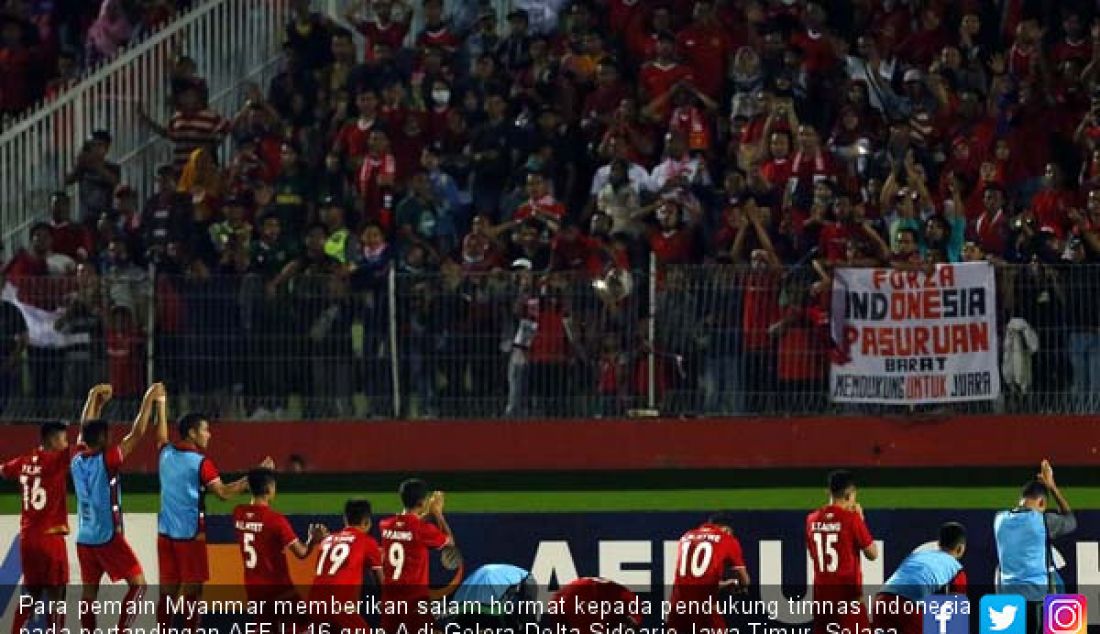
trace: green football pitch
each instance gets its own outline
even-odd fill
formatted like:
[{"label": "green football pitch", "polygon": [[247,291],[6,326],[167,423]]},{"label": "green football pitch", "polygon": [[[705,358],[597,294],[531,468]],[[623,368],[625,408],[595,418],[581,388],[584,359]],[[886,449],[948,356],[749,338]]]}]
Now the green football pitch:
[{"label": "green football pitch", "polygon": [[[806,510],[822,504],[824,492],[818,487],[791,487],[787,488],[630,490],[606,490],[458,491],[447,494],[447,510],[451,512],[510,512],[523,513],[625,511],[702,511],[718,509],[741,510]],[[859,501],[868,509],[912,509],[935,508],[967,509],[1002,508],[1014,502],[1018,489],[1011,487],[938,488],[933,487],[862,488]],[[334,492],[289,492],[278,495],[275,505],[283,512],[293,514],[338,514],[348,497],[365,497],[371,500],[377,514],[398,511],[398,499],[393,491],[349,491]],[[1065,487],[1064,491],[1075,509],[1100,509],[1100,487]],[[126,512],[156,512],[159,497],[154,493],[123,494]],[[14,494],[0,495],[0,514],[18,513],[21,499]],[[208,495],[208,512],[225,515],[239,500],[225,503]],[[69,509],[76,507],[71,499]]]}]

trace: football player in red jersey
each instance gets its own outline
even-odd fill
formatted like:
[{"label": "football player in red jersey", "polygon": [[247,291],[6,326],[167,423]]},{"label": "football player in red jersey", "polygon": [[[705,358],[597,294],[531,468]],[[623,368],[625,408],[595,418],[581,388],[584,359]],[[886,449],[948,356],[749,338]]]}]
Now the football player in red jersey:
[{"label": "football player in red jersey", "polygon": [[276,473],[272,468],[260,467],[251,470],[247,477],[252,497],[249,503],[238,505],[233,512],[234,527],[244,566],[245,589],[249,600],[262,603],[265,615],[274,607],[271,601],[282,600],[295,601],[299,599],[288,569],[285,551],[289,551],[300,560],[308,557],[316,544],[328,534],[323,525],[311,525],[306,543],[301,542],[285,516],[270,507],[276,493]]},{"label": "football player in red jersey", "polygon": [[[553,595],[550,602],[561,606],[561,613],[546,616],[546,625],[559,632],[558,625],[573,631],[585,633],[597,631],[593,626],[600,624],[603,632],[621,627],[628,631],[642,625],[642,616],[637,595],[625,587],[613,581],[597,577],[581,577],[566,585]],[[586,609],[594,600],[598,605],[611,606],[606,612],[620,612],[601,617],[599,611]]]},{"label": "football player in red jersey", "polygon": [[810,513],[806,521],[806,542],[813,565],[814,634],[823,634],[837,626],[851,632],[868,628],[867,612],[862,603],[862,579],[861,554],[869,560],[878,558],[878,549],[864,520],[863,510],[856,500],[857,491],[853,476],[849,471],[839,470],[831,473],[828,478],[829,494],[828,504]]},{"label": "football player in red jersey", "polygon": [[[431,614],[421,614],[418,605],[429,600],[429,566],[428,549],[440,549],[454,544],[454,538],[443,516],[444,498],[442,491],[430,492],[426,483],[419,479],[411,479],[400,483],[399,492],[404,509],[402,513],[383,520],[379,523],[382,542],[383,564],[383,580],[382,595],[383,605],[382,628],[388,634],[398,634],[400,625],[404,625],[404,632],[412,634],[435,625]],[[434,523],[424,520],[429,517]]]},{"label": "football player in red jersey", "polygon": [[[699,604],[718,602],[720,590],[729,589],[741,593],[747,591],[750,580],[739,541],[733,534],[733,515],[724,512],[713,515],[701,525],[684,533],[679,542],[673,587],[670,599],[670,611],[665,622],[669,629],[680,634],[694,632],[701,628],[709,628],[713,631],[724,631],[727,627],[723,616],[715,610],[708,614],[700,613]],[[733,578],[726,578],[726,570],[732,570]]]},{"label": "football player in red jersey", "polygon": [[[357,605],[362,595],[362,585],[368,570],[378,585],[382,585],[382,559],[380,547],[368,532],[372,523],[370,502],[365,499],[353,499],[346,502],[344,512],[345,528],[327,536],[320,544],[320,555],[309,597],[310,601],[322,601],[327,605],[346,605],[351,601]],[[336,626],[342,631],[368,631],[370,625],[357,613],[334,612],[326,615],[319,615],[315,621]]]},{"label": "football player in red jersey", "polygon": [[[67,479],[70,456],[66,425],[59,422],[47,422],[40,427],[40,445],[28,454],[11,459],[0,466],[0,477],[18,481],[21,488],[20,555],[23,571],[23,592],[36,600],[63,601],[69,577],[69,568],[65,540],[69,531],[67,513]],[[13,620],[11,633],[18,634],[32,614],[32,610],[20,610]],[[51,611],[50,626],[64,627],[65,615]]]}]

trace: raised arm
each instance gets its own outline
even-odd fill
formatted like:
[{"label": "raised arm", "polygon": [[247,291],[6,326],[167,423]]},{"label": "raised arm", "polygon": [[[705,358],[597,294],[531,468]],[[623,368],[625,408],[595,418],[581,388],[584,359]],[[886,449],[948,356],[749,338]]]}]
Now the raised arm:
[{"label": "raised arm", "polygon": [[162,405],[166,397],[165,386],[161,383],[154,383],[147,390],[143,397],[139,411],[134,420],[130,431],[121,441],[119,446],[124,458],[130,455],[146,432],[150,419],[155,409],[161,416],[164,409]]},{"label": "raised arm", "polygon": [[102,409],[112,397],[113,393],[112,386],[108,383],[102,383],[94,386],[89,390],[86,401],[81,414],[81,423],[95,419],[100,418]]},{"label": "raised arm", "polygon": [[157,402],[158,412],[156,427],[156,446],[158,451],[165,445],[169,443],[169,423],[167,413],[167,393],[165,389],[162,396]]},{"label": "raised arm", "polygon": [[321,524],[314,524],[309,527],[307,539],[304,544],[301,540],[297,540],[291,543],[288,548],[293,555],[299,559],[303,559],[307,558],[315,546],[329,534],[328,528]]},{"label": "raised arm", "polygon": [[98,419],[105,404],[111,399],[113,392],[110,384],[97,384],[90,389],[84,406],[81,413],[80,424],[80,430],[77,441],[77,445],[83,444],[83,428],[84,424],[91,420]]},{"label": "raised arm", "polygon": [[139,119],[152,129],[155,134],[164,138],[168,138],[169,134],[167,127],[156,121],[143,110],[139,108],[138,111],[138,115]]},{"label": "raised arm", "polygon": [[[232,483],[226,484],[219,478],[207,484],[207,489],[221,500],[225,501],[248,492],[248,484],[247,477],[242,477]],[[270,469],[274,469],[275,465],[273,459],[269,456],[264,459],[258,466]]]},{"label": "raised arm", "polygon": [[436,491],[433,495],[429,503],[428,514],[432,518],[443,533],[447,536],[447,540],[443,546],[452,546],[455,542],[453,533],[443,515],[444,501],[444,493],[441,491]]}]

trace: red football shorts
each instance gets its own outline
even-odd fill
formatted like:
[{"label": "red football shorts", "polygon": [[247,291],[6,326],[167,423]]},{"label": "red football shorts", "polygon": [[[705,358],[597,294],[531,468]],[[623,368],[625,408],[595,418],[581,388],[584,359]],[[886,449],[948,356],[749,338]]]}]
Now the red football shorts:
[{"label": "red football shorts", "polygon": [[170,585],[204,583],[209,579],[209,569],[207,555],[207,545],[205,539],[181,540],[174,540],[158,534],[157,548],[159,571],[159,581],[161,585]]},{"label": "red football shorts", "polygon": [[77,553],[83,582],[98,582],[105,573],[113,581],[128,579],[142,574],[142,567],[124,536],[117,533],[109,542],[96,546],[77,544]]},{"label": "red football shorts", "polygon": [[429,601],[426,597],[420,600],[413,599],[407,600],[398,599],[391,602],[396,603],[404,603],[404,614],[388,614],[384,612],[381,618],[381,628],[387,634],[396,634],[401,624],[405,625],[405,631],[411,634],[419,632],[430,632],[434,628],[435,622],[431,613],[421,614],[420,601]]},{"label": "red football shorts", "polygon": [[23,572],[24,585],[29,587],[62,586],[69,583],[69,565],[64,534],[47,534],[30,537],[20,535],[20,554]]},{"label": "red football shorts", "polygon": [[[343,608],[351,605],[358,606],[360,590],[358,586],[344,585],[320,585],[314,584],[310,590],[308,601],[323,601],[326,605],[335,604]],[[326,609],[311,616],[314,623],[334,626],[336,632],[344,631],[353,632],[360,631],[364,632],[369,631],[370,625],[356,612],[347,613],[341,610],[331,610]]]},{"label": "red football shorts", "polygon": [[[813,598],[815,603],[830,603],[831,613],[825,613],[815,614],[813,618],[813,634],[827,634],[831,631],[860,632],[868,630],[870,626],[866,605],[862,603],[859,592],[852,592],[848,587],[838,588],[827,587],[815,587]],[[835,624],[835,628],[829,628],[829,624]],[[842,610],[841,603],[846,604]],[[838,612],[847,612],[842,615]]]}]

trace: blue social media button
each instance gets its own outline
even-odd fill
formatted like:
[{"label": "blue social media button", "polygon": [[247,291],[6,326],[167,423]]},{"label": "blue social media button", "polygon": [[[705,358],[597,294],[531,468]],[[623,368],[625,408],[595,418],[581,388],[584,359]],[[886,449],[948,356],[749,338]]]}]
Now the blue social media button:
[{"label": "blue social media button", "polygon": [[970,612],[969,600],[965,596],[949,595],[933,595],[924,599],[923,634],[969,634]]},{"label": "blue social media button", "polygon": [[1007,594],[999,595],[984,595],[980,601],[979,628],[980,634],[1026,634],[1027,616],[1026,612],[1027,608],[1025,599],[1019,595]]}]

